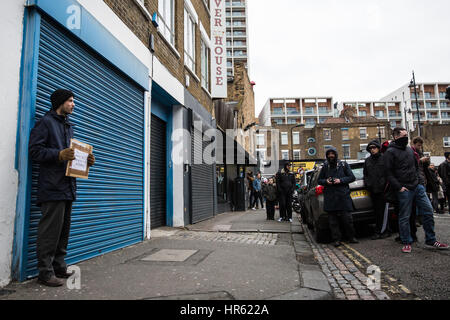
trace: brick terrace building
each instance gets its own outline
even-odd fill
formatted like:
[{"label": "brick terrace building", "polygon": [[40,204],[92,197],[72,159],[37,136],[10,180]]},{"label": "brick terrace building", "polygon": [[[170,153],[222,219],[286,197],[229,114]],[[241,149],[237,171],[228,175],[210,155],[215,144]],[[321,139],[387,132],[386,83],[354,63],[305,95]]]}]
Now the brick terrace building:
[{"label": "brick terrace building", "polygon": [[274,139],[278,140],[278,158],[288,160],[312,160],[325,158],[325,150],[332,146],[338,150],[340,159],[356,160],[363,158],[367,155],[366,149],[369,142],[381,137],[382,141],[388,140],[391,135],[391,128],[388,120],[381,120],[371,116],[356,116],[356,110],[352,108],[346,108],[338,118],[329,118],[323,123],[317,125],[312,128],[298,127],[291,125],[259,126],[255,134],[256,150],[266,160],[275,158],[272,152],[272,142]]},{"label": "brick terrace building", "polygon": [[341,111],[347,108],[354,108],[356,111],[356,115],[362,117],[367,117],[369,116],[374,117],[380,120],[387,120],[392,128],[399,127],[405,127],[405,113],[403,112],[402,103],[399,101],[384,101],[386,102],[378,101],[371,101],[369,102],[343,102],[339,103],[338,109]]}]

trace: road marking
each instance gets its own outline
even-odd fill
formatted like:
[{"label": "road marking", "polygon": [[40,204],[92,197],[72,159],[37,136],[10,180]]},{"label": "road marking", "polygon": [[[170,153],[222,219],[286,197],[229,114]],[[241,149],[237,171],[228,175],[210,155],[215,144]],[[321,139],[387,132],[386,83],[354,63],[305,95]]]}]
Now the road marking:
[{"label": "road marking", "polygon": [[347,248],[354,252],[354,253],[362,259],[367,263],[370,265],[372,265],[372,262],[370,260],[360,253],[355,249],[348,245],[344,243],[343,245]]},{"label": "road marking", "polygon": [[[384,275],[384,277],[392,284],[388,285],[383,285],[383,287],[387,289],[390,292],[394,294],[400,294],[400,293],[399,289],[405,293],[409,295],[409,294],[413,294],[408,288],[401,284],[397,284],[398,280],[390,276],[383,271],[380,272]],[[372,266],[372,262],[362,254],[360,253],[355,249],[348,245],[344,243],[343,245],[347,248],[353,252],[367,263]],[[351,253],[344,249],[340,250],[349,257],[356,265],[362,269],[364,269],[361,263],[359,263],[356,259]],[[420,300],[422,299],[418,298],[416,299]]]},{"label": "road marking", "polygon": [[341,249],[342,252],[351,260],[352,260],[352,261],[358,268],[363,269],[365,268],[363,266],[351,253],[344,249]]},{"label": "road marking", "polygon": [[401,285],[398,285],[399,288],[407,294],[412,294],[412,292],[403,285],[399,284]]}]

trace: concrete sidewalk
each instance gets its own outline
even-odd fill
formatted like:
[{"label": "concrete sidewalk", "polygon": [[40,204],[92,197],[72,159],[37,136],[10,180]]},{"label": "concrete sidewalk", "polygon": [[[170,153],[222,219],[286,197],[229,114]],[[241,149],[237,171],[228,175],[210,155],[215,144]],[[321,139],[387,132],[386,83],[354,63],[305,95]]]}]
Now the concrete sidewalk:
[{"label": "concrete sidewalk", "polygon": [[81,289],[49,288],[38,284],[35,279],[22,283],[13,283],[4,289],[0,300],[34,299],[45,300],[87,299],[152,300],[307,300],[332,299],[331,288],[315,259],[310,245],[303,234],[302,226],[296,216],[293,223],[266,221],[265,210],[234,213],[226,213],[204,222],[181,229],[162,228],[153,231],[151,240],[77,264],[81,271]]}]

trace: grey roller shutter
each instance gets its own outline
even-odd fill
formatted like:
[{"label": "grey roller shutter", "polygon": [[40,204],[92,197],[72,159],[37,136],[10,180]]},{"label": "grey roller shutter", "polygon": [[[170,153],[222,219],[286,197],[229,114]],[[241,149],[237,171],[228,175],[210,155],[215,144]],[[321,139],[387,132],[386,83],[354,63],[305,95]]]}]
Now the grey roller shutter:
[{"label": "grey roller shutter", "polygon": [[166,225],[166,123],[152,114],[151,127],[151,157],[150,192],[151,200],[150,198],[151,218],[151,230]]},{"label": "grey roller shutter", "polygon": [[201,132],[197,130],[193,130],[193,134],[191,135],[192,155],[192,219],[194,224],[208,219],[214,217],[214,166],[205,164],[203,162],[200,164],[196,164],[195,160],[202,159],[203,152],[208,144],[208,141],[203,141]]},{"label": "grey roller shutter", "polygon": [[[41,23],[35,120],[40,119],[50,108],[49,98],[54,89],[61,88],[71,89],[75,94],[75,111],[70,120],[75,124],[75,138],[86,143],[93,145],[97,161],[90,173],[89,180],[78,179],[77,201],[73,205],[71,231],[66,262],[71,264],[142,241],[144,237],[143,217],[144,213],[144,93],[141,88],[97,54],[59,26],[43,17]],[[29,277],[37,274],[36,241],[38,224],[41,214],[40,209],[35,206],[36,200],[38,166],[33,166],[32,185],[32,198],[26,235],[27,242],[26,265],[26,275]]]}]

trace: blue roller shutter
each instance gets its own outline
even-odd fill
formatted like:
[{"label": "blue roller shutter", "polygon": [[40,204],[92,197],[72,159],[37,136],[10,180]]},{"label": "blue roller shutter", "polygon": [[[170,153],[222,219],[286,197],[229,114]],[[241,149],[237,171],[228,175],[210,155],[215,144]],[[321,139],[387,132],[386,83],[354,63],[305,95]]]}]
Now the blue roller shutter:
[{"label": "blue roller shutter", "polygon": [[[74,203],[67,262],[71,264],[142,241],[144,237],[143,217],[144,210],[144,92],[141,88],[97,54],[59,26],[43,17],[41,25],[39,55],[35,120],[40,119],[50,108],[49,98],[53,90],[66,87],[75,93],[75,111],[70,120],[74,124],[75,138],[93,145],[97,161],[90,173],[89,180],[78,179],[77,201]],[[34,164],[32,180],[32,198],[29,216],[26,274],[29,278],[37,274],[36,243],[37,228],[41,213],[36,204],[37,181],[38,167]]]}]

